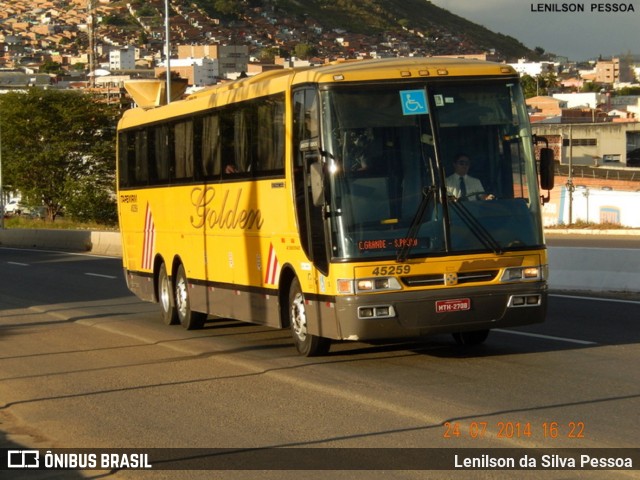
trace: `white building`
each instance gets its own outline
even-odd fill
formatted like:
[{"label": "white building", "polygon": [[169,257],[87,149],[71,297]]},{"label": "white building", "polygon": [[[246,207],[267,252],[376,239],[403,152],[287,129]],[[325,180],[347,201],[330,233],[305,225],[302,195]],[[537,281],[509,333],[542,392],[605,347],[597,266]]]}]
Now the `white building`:
[{"label": "white building", "polygon": [[135,49],[127,47],[127,48],[118,49],[114,49],[109,52],[109,70],[113,71],[130,70],[135,70]]},{"label": "white building", "polygon": [[601,105],[607,103],[607,95],[596,92],[588,92],[586,93],[578,93],[556,94],[552,94],[553,98],[567,102],[566,108],[589,108],[594,109]]},{"label": "white building", "polygon": [[512,67],[518,72],[520,76],[527,75],[532,77],[536,77],[543,74],[550,72],[556,73],[556,64],[552,62],[528,62],[524,59],[519,59],[517,63],[509,65]]},{"label": "white building", "polygon": [[[177,73],[183,78],[188,79],[189,85],[200,86],[212,85],[216,83],[217,79],[220,75],[219,60],[204,57],[206,58],[192,58],[170,59],[170,65],[171,71]],[[166,62],[161,62],[156,70],[156,75],[166,72]]]}]

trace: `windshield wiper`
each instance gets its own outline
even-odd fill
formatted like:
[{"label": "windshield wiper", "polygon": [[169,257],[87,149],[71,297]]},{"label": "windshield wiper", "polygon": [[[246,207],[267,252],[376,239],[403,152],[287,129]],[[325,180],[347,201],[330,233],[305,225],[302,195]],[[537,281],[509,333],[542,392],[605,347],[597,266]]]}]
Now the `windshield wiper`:
[{"label": "windshield wiper", "polygon": [[449,202],[449,203],[459,215],[462,220],[472,233],[486,248],[491,250],[496,254],[501,254],[503,253],[501,245],[499,244],[487,229],[483,226],[464,204],[466,202],[454,199]]},{"label": "windshield wiper", "polygon": [[416,238],[418,234],[421,223],[428,206],[436,191],[435,185],[422,188],[422,197],[421,202],[413,218],[406,237],[406,240],[398,252],[396,260],[399,263],[406,261]]}]

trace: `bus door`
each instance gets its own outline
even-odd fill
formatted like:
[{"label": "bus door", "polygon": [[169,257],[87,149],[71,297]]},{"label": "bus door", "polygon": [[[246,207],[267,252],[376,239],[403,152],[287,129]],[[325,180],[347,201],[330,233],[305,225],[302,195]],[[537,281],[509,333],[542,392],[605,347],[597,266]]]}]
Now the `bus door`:
[{"label": "bus door", "polygon": [[327,275],[329,267],[325,226],[324,201],[313,200],[312,189],[312,169],[319,170],[323,168],[323,164],[320,149],[320,138],[318,112],[318,96],[315,89],[308,88],[294,92],[294,163],[293,168],[296,214],[302,247],[307,256],[322,274]]}]

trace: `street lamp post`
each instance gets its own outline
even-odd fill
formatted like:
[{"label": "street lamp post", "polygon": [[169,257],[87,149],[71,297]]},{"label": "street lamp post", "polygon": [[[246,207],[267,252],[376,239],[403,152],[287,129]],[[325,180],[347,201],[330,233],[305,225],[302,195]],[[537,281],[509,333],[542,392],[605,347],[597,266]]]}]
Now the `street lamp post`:
[{"label": "street lamp post", "polygon": [[586,221],[588,225],[590,220],[589,217],[589,196],[590,192],[588,187],[584,189],[583,194],[585,198],[586,204]]},{"label": "street lamp post", "polygon": [[572,173],[573,165],[573,145],[572,124],[569,124],[569,165],[568,178],[566,183],[566,187],[568,192],[569,198],[569,226],[571,226],[573,222],[573,192],[575,191],[575,187],[573,183],[573,177]]},{"label": "street lamp post", "polygon": [[170,36],[169,13],[169,0],[165,0],[165,34],[166,56],[166,100],[167,106],[171,101],[171,81],[170,58]]}]

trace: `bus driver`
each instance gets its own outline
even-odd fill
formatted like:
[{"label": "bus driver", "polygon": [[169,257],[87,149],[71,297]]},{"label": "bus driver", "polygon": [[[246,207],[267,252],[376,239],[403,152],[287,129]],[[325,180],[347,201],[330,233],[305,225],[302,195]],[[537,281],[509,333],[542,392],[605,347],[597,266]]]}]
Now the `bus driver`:
[{"label": "bus driver", "polygon": [[461,201],[468,200],[474,201],[478,199],[487,200],[491,200],[495,198],[493,194],[486,194],[483,186],[480,180],[467,174],[470,167],[470,159],[468,155],[461,153],[454,158],[454,173],[446,178],[446,186],[448,195],[452,196]]}]

